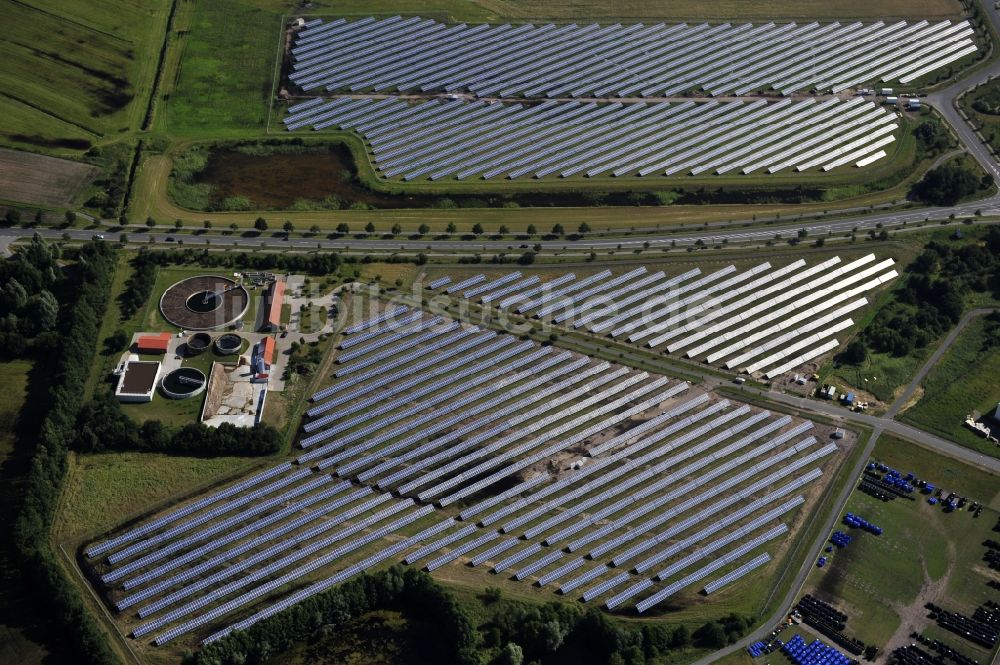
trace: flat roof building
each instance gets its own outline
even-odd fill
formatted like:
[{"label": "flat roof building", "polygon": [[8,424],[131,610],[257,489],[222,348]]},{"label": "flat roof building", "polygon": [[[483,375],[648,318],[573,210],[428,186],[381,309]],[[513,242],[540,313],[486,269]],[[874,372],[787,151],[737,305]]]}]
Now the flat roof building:
[{"label": "flat roof building", "polygon": [[115,393],[116,398],[122,402],[148,402],[152,400],[154,390],[158,383],[161,370],[161,363],[157,361],[150,361],[128,360],[124,364]]}]

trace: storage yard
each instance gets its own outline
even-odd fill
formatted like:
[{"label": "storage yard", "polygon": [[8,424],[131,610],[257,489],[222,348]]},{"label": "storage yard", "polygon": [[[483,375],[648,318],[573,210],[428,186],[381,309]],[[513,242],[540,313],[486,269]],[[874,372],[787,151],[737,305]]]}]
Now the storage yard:
[{"label": "storage yard", "polygon": [[[876,662],[926,663],[934,659],[920,660],[920,654],[937,651],[955,663],[990,662],[997,643],[980,639],[983,632],[996,636],[996,626],[990,626],[990,606],[995,594],[990,584],[996,577],[989,564],[998,525],[997,511],[1000,489],[992,475],[887,436],[878,445],[823,553],[824,567],[814,566],[796,607],[809,631],[846,649],[854,659],[873,646],[879,655],[865,657]],[[956,616],[979,626],[966,632],[950,619]],[[934,642],[953,650],[956,655],[946,654]]]},{"label": "storage yard", "polygon": [[333,383],[314,395],[295,463],[282,463],[222,490],[210,492],[86,547],[86,557],[129,633],[159,646],[183,637],[212,641],[383,562],[400,561],[432,571],[460,566],[493,573],[513,584],[536,585],[539,593],[559,593],[627,613],[661,612],[690,603],[694,592],[716,593],[783,554],[783,544],[801,524],[854,440],[831,441],[832,428],[734,402],[683,382],[634,370],[401,307],[393,306],[344,330]]},{"label": "storage yard", "polygon": [[852,328],[857,312],[869,304],[868,297],[898,276],[892,258],[879,261],[873,253],[844,263],[837,256],[810,266],[802,258],[776,269],[766,262],[740,272],[732,265],[705,275],[697,268],[672,276],[639,267],[616,276],[608,269],[578,280],[573,272],[541,282],[537,276],[524,277],[518,271],[488,281],[483,273],[452,284],[448,276],[431,280],[427,287],[444,295],[477,301],[482,305],[567,328],[610,337],[622,341],[772,379],[833,351],[841,345],[835,334]]}]

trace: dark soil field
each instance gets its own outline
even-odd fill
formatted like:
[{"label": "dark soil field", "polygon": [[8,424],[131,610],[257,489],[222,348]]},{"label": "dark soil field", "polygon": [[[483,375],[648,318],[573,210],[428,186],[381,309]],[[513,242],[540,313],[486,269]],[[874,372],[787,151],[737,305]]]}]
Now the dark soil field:
[{"label": "dark soil field", "polygon": [[62,159],[0,148],[0,199],[22,203],[49,206],[64,206],[70,204],[78,192],[90,182],[99,171],[96,167],[89,165]]}]

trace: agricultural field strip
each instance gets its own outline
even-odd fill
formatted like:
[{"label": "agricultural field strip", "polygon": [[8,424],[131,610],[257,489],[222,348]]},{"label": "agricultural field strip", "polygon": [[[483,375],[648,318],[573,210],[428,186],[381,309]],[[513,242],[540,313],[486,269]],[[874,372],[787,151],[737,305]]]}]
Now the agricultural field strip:
[{"label": "agricultural field strip", "polygon": [[[155,644],[161,644],[207,626],[251,604],[276,595],[305,576],[323,570],[384,537],[403,533],[440,510],[428,505],[418,509],[412,497],[393,498],[363,485],[358,489],[317,466],[283,464],[201,499],[86,550],[110,587],[120,584],[122,590],[111,594],[120,610],[137,605],[141,623],[131,630],[136,638],[156,632]],[[525,430],[497,449],[499,462],[488,461],[447,480],[434,495],[465,485],[455,493],[466,498],[497,485],[498,481],[608,431],[619,431],[604,443],[624,448],[557,481],[545,474],[536,475],[462,510],[459,518],[468,519],[514,498],[514,505],[524,507],[524,492],[531,501],[555,494],[579,480],[590,479],[590,491],[571,494],[580,498],[622,475],[615,467],[633,470],[669,451],[681,450],[637,477],[649,479],[686,459],[695,461],[629,496],[627,506],[635,506],[635,495],[662,506],[654,491],[690,475],[791,424],[787,416],[771,422],[707,455],[708,450],[770,417],[765,411],[744,419],[751,409],[743,406],[716,424],[744,418],[685,451],[672,439],[661,450],[634,456],[657,441],[655,429],[674,433],[698,422],[685,414],[709,401],[704,394],[679,402],[640,424],[633,420],[686,392],[688,385],[659,378],[545,348],[517,344],[509,362],[489,368],[493,382],[503,381],[508,405],[540,404],[539,397],[524,390],[549,383],[562,390],[587,382],[569,394],[572,407],[560,409],[547,420],[548,433],[511,449],[508,445],[529,437]],[[421,544],[420,558],[448,548],[429,567],[444,565],[499,537],[501,532],[447,518],[279,601],[279,605],[364,570],[366,566],[399,556]],[[491,553],[495,570],[501,573],[525,562],[515,576],[525,580],[563,557],[543,541],[532,543],[501,559],[495,557],[517,545],[509,539]],[[729,460],[681,488],[685,494],[780,446],[811,426],[803,423],[738,457]],[[406,337],[395,338],[396,328],[388,324],[369,340],[393,339],[372,349],[395,348],[398,354],[412,355],[413,347]],[[758,464],[712,487],[732,490],[778,461],[777,457],[765,466]],[[712,415],[730,407],[724,399],[704,409]],[[454,469],[466,468],[484,455],[469,454]],[[422,487],[439,477],[428,472],[414,487]],[[503,463],[507,467],[490,475],[486,484],[477,479]],[[395,435],[414,434],[413,429],[395,428]],[[537,449],[558,438],[558,445],[545,447],[540,458]],[[96,561],[100,554],[118,549],[103,562]],[[453,539],[447,532],[457,526],[461,535]],[[518,359],[533,369],[519,372]],[[740,492],[747,497],[756,489],[751,485]],[[477,534],[472,541],[455,545],[460,539]],[[371,331],[375,326],[363,326],[353,332]],[[475,420],[471,433],[485,423]],[[603,490],[609,499],[620,492]],[[341,465],[335,474],[348,476]],[[544,563],[528,560],[539,554]],[[602,481],[600,471],[613,472]],[[555,495],[553,506],[565,504]],[[406,377],[405,367],[394,370]],[[268,608],[251,617],[267,615]],[[364,442],[355,447],[368,451]]]},{"label": "agricultural field strip", "polygon": [[608,269],[579,281],[571,272],[521,293],[512,293],[495,305],[491,301],[484,304],[561,324],[659,349],[735,369],[774,376],[828,351],[829,339],[855,324],[849,315],[869,304],[863,294],[878,289],[898,276],[892,259],[877,260],[873,253],[842,265],[838,256],[811,266],[801,259],[775,270],[768,262],[738,273],[732,265],[703,277],[697,268],[669,278],[662,271],[651,274],[642,266],[615,277]]},{"label": "agricultural field strip", "polygon": [[469,92],[480,97],[552,97],[669,96],[700,89],[718,95],[775,89],[785,95],[811,89],[836,92],[873,81],[907,81],[955,61],[975,50],[972,27],[965,21],[828,24],[664,24],[562,25],[447,25],[431,19],[394,17],[386,19],[326,23],[299,31],[294,37],[289,81],[308,92]]},{"label": "agricultural field strip", "polygon": [[44,205],[59,206],[70,204],[75,194],[99,173],[98,169],[92,165],[14,150],[0,149],[0,199]]},{"label": "agricultural field strip", "polygon": [[682,171],[697,173],[714,168],[717,173],[776,173],[789,168],[830,170],[848,163],[844,156],[857,160],[895,140],[896,114],[858,96],[843,102],[836,98],[820,102],[810,99],[795,101],[641,103],[547,102],[537,105],[430,100],[411,104],[390,98],[373,103],[366,99],[341,99],[288,116],[284,121],[290,131],[311,125],[316,130],[334,127],[357,132],[370,146],[375,166],[385,178],[419,179],[520,177],[627,176],[674,175]]}]

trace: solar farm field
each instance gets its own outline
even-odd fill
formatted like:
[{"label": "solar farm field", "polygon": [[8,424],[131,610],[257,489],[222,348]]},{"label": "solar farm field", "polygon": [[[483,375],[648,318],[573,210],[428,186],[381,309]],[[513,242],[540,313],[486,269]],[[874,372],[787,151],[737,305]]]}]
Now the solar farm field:
[{"label": "solar farm field", "polygon": [[146,93],[152,84],[170,3],[163,1],[122,0],[97,5],[66,0],[45,3],[4,0],[2,7],[5,29],[0,41],[0,57],[5,62],[0,77],[0,110],[6,118],[0,136],[4,143],[24,148],[65,153],[79,153],[108,136],[130,130],[140,122],[145,112]]},{"label": "solar farm field", "polygon": [[842,0],[834,4],[821,0],[775,0],[766,2],[742,2],[738,0],[719,0],[709,3],[692,0],[627,0],[609,4],[600,0],[507,0],[503,2],[481,2],[485,6],[493,6],[501,16],[571,20],[586,16],[596,19],[635,20],[661,19],[666,14],[678,20],[761,20],[785,18],[835,19],[845,15],[858,18],[915,17],[930,19],[943,19],[961,17],[963,8],[958,0],[876,0],[869,2],[854,0]]},{"label": "solar farm field", "polygon": [[549,325],[604,336],[670,354],[676,354],[772,380],[825,356],[841,345],[836,334],[847,334],[872,295],[898,276],[892,259],[869,254],[843,262],[837,255],[809,266],[803,258],[774,269],[768,261],[740,271],[732,264],[705,274],[697,267],[669,277],[662,269],[651,273],[644,265],[615,275],[609,268],[579,279],[573,272],[543,280],[514,272],[489,280],[481,273],[453,283],[447,275],[429,282],[426,287],[446,296],[465,298],[499,311],[504,316],[528,317]]},{"label": "solar farm field", "polygon": [[159,514],[119,529],[84,548],[86,563],[117,612],[121,628],[143,644],[215,640],[373,567],[401,561],[449,579],[453,570],[480,577],[482,583],[514,586],[545,601],[557,594],[629,615],[677,611],[697,601],[699,591],[724,594],[752,571],[770,577],[854,440],[830,441],[831,428],[725,399],[685,382],[619,366],[401,306],[389,305],[343,330],[332,383],[313,395],[296,457],[222,489],[192,497]]},{"label": "solar farm field", "polygon": [[292,107],[285,123],[290,130],[308,126],[318,130],[330,127],[358,130],[372,151],[374,165],[383,177],[406,180],[490,179],[652,176],[771,173],[785,170],[826,172],[844,166],[864,167],[888,156],[885,148],[895,141],[898,128],[896,115],[858,97],[842,103],[836,97],[820,103],[810,99],[793,103],[789,100],[769,104],[763,101],[606,104],[550,101],[535,105],[428,101],[412,105],[391,97],[380,100],[343,98],[320,105],[309,102]]},{"label": "solar farm field", "polygon": [[906,84],[976,51],[973,28],[965,21],[846,23],[683,24],[546,25],[446,24],[430,19],[393,17],[387,18],[311,20],[297,33],[289,54],[292,61],[289,81],[307,93],[340,92],[468,92],[478,97],[620,97],[667,97],[700,89],[714,96],[773,90],[785,95],[808,90],[837,93],[871,82]]},{"label": "solar farm field", "polygon": [[[822,171],[867,167],[890,155],[899,133],[898,115],[855,94],[866,84],[911,84],[981,51],[974,29],[966,21],[921,21],[656,24],[446,23],[428,17],[311,18],[291,33],[284,57],[282,95],[307,99],[290,105],[283,121],[287,130],[351,131],[362,138],[380,179],[409,181],[680,176]],[[792,100],[787,97],[813,93],[835,96]],[[721,103],[715,97],[739,96]],[[445,92],[450,100],[434,99]]]}]

